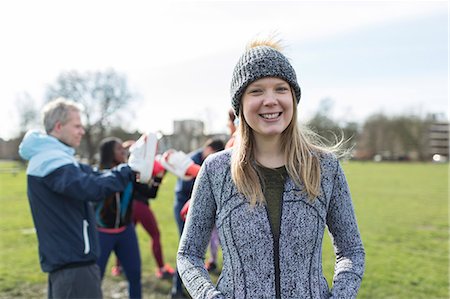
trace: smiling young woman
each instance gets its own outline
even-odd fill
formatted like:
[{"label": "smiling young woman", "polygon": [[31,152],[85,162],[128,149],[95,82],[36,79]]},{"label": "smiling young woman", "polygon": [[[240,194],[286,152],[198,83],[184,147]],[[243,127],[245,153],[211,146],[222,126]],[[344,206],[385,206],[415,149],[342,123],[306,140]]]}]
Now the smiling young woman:
[{"label": "smiling young woman", "polygon": [[[365,255],[347,183],[338,159],[334,153],[339,147],[329,148],[321,146],[314,134],[297,123],[297,107],[301,94],[295,71],[278,44],[272,41],[258,41],[250,46],[240,58],[234,70],[231,87],[232,106],[239,119],[238,133],[233,148],[213,155],[204,162],[192,194],[188,220],[185,226],[178,253],[178,269],[187,289],[194,298],[355,298],[359,289],[364,271]],[[223,270],[216,286],[210,280],[201,257],[205,254],[211,232],[215,224],[218,230],[223,256]],[[325,228],[331,233],[337,255],[333,285],[331,290],[322,272],[321,248]]]}]

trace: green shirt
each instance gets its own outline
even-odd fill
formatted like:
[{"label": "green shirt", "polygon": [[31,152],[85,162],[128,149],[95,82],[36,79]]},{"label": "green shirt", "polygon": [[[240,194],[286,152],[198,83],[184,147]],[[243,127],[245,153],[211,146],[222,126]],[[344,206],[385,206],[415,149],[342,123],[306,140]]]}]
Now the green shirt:
[{"label": "green shirt", "polygon": [[267,168],[257,164],[257,169],[259,173],[262,184],[264,196],[266,201],[266,207],[270,224],[274,242],[274,252],[275,280],[277,296],[280,294],[280,277],[279,254],[279,241],[281,217],[282,205],[282,200],[285,182],[288,175],[286,168],[284,166],[276,168]]},{"label": "green shirt", "polygon": [[257,165],[257,169],[259,173],[262,183],[263,191],[266,201],[266,205],[270,223],[274,239],[279,239],[281,216],[281,207],[285,181],[288,176],[287,170],[284,166],[276,168],[267,168],[261,165]]}]

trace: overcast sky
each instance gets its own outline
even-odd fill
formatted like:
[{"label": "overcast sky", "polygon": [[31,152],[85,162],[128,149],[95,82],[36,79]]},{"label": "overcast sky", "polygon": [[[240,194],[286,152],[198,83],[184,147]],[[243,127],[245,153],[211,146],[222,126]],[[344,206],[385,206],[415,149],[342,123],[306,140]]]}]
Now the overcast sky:
[{"label": "overcast sky", "polygon": [[301,119],[306,120],[313,115],[322,99],[329,98],[334,101],[333,116],[338,120],[360,122],[373,113],[382,112],[391,115],[405,113],[443,113],[448,118],[448,1],[285,1],[113,1],[78,0],[74,1],[48,0],[30,1],[17,0],[0,2],[0,95],[2,106],[0,113],[0,138],[12,138],[18,131],[17,98],[27,92],[35,99],[36,107],[41,107],[46,86],[53,83],[62,71],[100,71],[111,68],[127,76],[129,85],[141,97],[131,107],[134,115],[125,128],[171,133],[173,119],[200,119],[204,121],[208,132],[226,132],[227,111],[230,106],[229,88],[232,71],[247,42],[252,38],[276,32],[286,46],[285,52],[296,70],[302,92],[299,108]]}]

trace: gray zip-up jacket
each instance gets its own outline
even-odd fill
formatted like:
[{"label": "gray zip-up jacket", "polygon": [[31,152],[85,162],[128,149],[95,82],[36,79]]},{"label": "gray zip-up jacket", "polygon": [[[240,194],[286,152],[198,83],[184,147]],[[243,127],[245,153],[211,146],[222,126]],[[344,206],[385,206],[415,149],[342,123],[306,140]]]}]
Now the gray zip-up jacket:
[{"label": "gray zip-up jacket", "polygon": [[[230,170],[231,150],[225,150],[209,157],[205,162],[196,180],[186,223],[179,247],[177,262],[178,270],[187,289],[194,298],[275,298],[274,243],[266,207],[262,205],[252,207],[242,194],[238,193],[232,181]],[[320,154],[321,164],[321,179],[322,193],[313,202],[309,201],[306,193],[296,186],[290,178],[286,180],[282,202],[279,251],[281,298],[355,298],[361,283],[364,270],[365,254],[357,225],[349,190],[342,168],[336,158],[330,154]],[[223,269],[216,286],[212,283],[204,265],[204,257],[214,223],[217,227],[223,254]],[[332,289],[330,290],[322,272],[322,242],[325,226],[331,234],[336,255],[336,263]]]}]

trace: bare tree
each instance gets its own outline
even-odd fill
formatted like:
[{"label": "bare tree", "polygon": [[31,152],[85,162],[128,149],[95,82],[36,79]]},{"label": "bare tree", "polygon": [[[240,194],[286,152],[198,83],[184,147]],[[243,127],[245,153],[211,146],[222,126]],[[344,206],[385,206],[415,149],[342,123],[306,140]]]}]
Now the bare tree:
[{"label": "bare tree", "polygon": [[16,106],[19,118],[19,128],[20,132],[19,135],[23,135],[27,130],[38,125],[39,123],[39,111],[35,104],[35,100],[31,97],[29,93],[25,92],[17,96],[15,104]]},{"label": "bare tree", "polygon": [[329,145],[332,145],[342,140],[344,140],[343,147],[349,148],[353,148],[358,134],[358,124],[355,122],[347,122],[345,121],[339,122],[335,120],[331,116],[334,104],[333,100],[329,98],[325,98],[320,101],[318,109],[314,116],[309,120],[308,125],[311,129],[317,133],[325,139],[324,142]]},{"label": "bare tree", "polygon": [[427,146],[426,141],[426,132],[430,122],[418,116],[408,115],[393,116],[389,117],[383,114],[374,114],[367,119],[364,123],[358,148],[360,151],[365,153],[365,158],[371,158],[376,154],[381,156],[385,159],[400,160],[412,158],[422,160],[426,159],[426,152]]},{"label": "bare tree", "polygon": [[55,83],[47,87],[46,100],[49,101],[59,97],[63,97],[81,103],[85,108],[83,112],[86,133],[84,140],[88,159],[92,162],[98,146],[99,141],[104,138],[110,125],[118,116],[121,113],[127,112],[128,104],[135,96],[130,92],[125,75],[118,73],[111,69],[104,72],[90,72],[80,73],[76,71],[69,71],[61,73],[57,78]]}]

